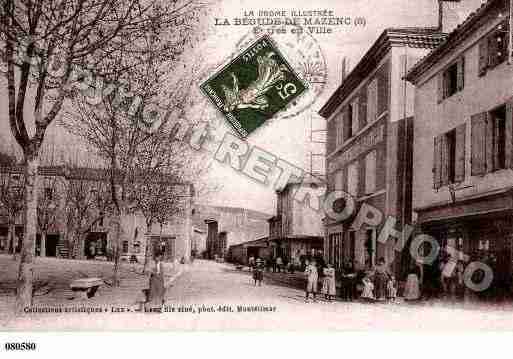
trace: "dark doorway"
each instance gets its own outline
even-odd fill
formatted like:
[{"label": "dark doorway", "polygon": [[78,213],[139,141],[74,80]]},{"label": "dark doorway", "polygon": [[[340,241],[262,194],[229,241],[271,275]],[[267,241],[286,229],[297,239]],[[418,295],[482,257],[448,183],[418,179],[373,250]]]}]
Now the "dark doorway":
[{"label": "dark doorway", "polygon": [[90,232],[87,236],[85,242],[85,255],[87,259],[94,259],[98,256],[105,256],[109,257],[107,251],[107,234],[104,232]]}]

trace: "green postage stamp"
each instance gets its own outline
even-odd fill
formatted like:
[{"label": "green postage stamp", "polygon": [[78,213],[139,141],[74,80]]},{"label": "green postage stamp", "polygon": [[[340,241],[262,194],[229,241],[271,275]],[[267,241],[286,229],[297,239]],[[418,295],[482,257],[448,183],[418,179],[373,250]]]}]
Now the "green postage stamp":
[{"label": "green postage stamp", "polygon": [[201,85],[202,91],[222,113],[242,138],[246,137],[266,121],[285,108],[308,89],[307,84],[302,81],[278,49],[269,36],[263,36]]}]

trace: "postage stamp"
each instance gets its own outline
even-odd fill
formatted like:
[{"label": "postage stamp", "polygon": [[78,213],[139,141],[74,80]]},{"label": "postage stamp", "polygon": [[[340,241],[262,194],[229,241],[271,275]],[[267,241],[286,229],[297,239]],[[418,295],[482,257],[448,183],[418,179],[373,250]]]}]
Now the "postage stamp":
[{"label": "postage stamp", "polygon": [[292,102],[308,90],[308,85],[292,67],[269,36],[265,34],[220,70],[209,78],[200,86],[202,91],[218,109],[242,138],[246,137],[276,114],[284,109]]}]

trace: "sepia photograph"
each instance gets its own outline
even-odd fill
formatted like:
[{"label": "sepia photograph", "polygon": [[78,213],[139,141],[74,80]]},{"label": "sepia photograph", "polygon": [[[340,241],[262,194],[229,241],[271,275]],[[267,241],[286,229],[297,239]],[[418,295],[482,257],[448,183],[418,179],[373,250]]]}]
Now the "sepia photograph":
[{"label": "sepia photograph", "polygon": [[[511,332],[513,324],[513,0],[258,0],[0,0],[0,333],[0,354],[38,350],[40,342],[28,338],[29,333],[67,332],[70,346],[92,343],[95,337],[73,344],[80,332],[147,333],[186,332],[295,332],[421,333]],[[119,343],[127,352],[128,336]],[[321,339],[319,346],[338,340]],[[1,336],[17,333],[16,339]]]}]

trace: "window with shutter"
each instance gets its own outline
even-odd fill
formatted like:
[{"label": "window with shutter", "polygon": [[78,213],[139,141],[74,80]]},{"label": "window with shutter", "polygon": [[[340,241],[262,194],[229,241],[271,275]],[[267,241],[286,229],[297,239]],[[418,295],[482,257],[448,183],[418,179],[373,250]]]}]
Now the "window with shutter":
[{"label": "window with shutter", "polygon": [[455,131],[455,159],[454,182],[460,182],[464,181],[465,177],[465,146],[466,126],[466,122],[457,127]]},{"label": "window with shutter", "polygon": [[347,192],[352,195],[352,196],[357,197],[358,193],[358,162],[356,161],[352,163],[347,167]]},{"label": "window with shutter", "polygon": [[486,173],[486,126],[487,112],[482,113],[471,116],[471,175],[482,175]]},{"label": "window with shutter", "polygon": [[377,87],[377,78],[374,78],[369,84],[367,88],[367,123],[371,123],[372,122],[376,119],[377,115],[377,98],[378,94]]},{"label": "window with shutter", "polygon": [[348,140],[349,139],[353,136],[352,130],[352,126],[351,121],[352,123],[351,109],[350,105],[347,105],[344,109],[343,111],[344,115],[344,121],[343,119],[344,125],[343,124],[344,130],[344,141]]},{"label": "window with shutter", "polygon": [[376,188],[376,151],[370,151],[365,158],[365,194],[371,194],[375,192]]},{"label": "window with shutter", "polygon": [[448,185],[451,181],[453,173],[451,170],[452,169],[451,162],[453,159],[452,154],[454,153],[453,149],[454,137],[452,131],[448,133],[441,136],[441,182],[442,186]]},{"label": "window with shutter", "polygon": [[345,112],[341,111],[337,114],[335,121],[336,121],[336,127],[337,131],[336,138],[336,147],[340,146],[344,141],[344,113]]},{"label": "window with shutter", "polygon": [[442,136],[436,136],[434,139],[433,165],[433,185],[435,189],[439,189],[441,186],[442,181],[441,180],[442,156],[441,158],[442,147],[441,149],[442,143]]},{"label": "window with shutter", "polygon": [[485,75],[488,67],[488,40],[489,39],[485,38],[479,42],[479,60],[478,75],[481,76]]},{"label": "window with shutter", "polygon": [[442,72],[438,74],[437,79],[437,102],[440,103],[443,101],[444,97],[444,77],[445,73],[443,72]]},{"label": "window with shutter", "polygon": [[344,171],[341,169],[335,173],[334,185],[334,189],[337,190],[343,191],[344,189]]},{"label": "window with shutter", "polygon": [[327,153],[330,153],[335,150],[337,138],[337,128],[336,124],[337,120],[337,116],[336,116],[328,122],[327,127],[328,125],[327,142]]},{"label": "window with shutter", "polygon": [[494,142],[495,126],[494,121],[490,117],[487,112],[485,122],[485,172],[487,173],[493,171],[494,165],[495,141]]},{"label": "window with shutter", "polygon": [[360,92],[358,97],[359,101],[359,120],[360,126],[358,127],[362,128],[366,126],[367,122],[366,116],[367,114],[367,92],[365,88],[363,88]]},{"label": "window with shutter", "polygon": [[356,97],[351,104],[351,112],[352,120],[351,118],[352,130],[352,134],[355,135],[358,131],[360,127],[359,126],[359,118],[358,120],[359,114],[359,104],[358,97]]},{"label": "window with shutter", "polygon": [[459,91],[463,90],[464,86],[464,82],[465,64],[465,57],[462,56],[458,61],[457,64],[457,91]]},{"label": "window with shutter", "polygon": [[511,100],[506,104],[505,127],[505,168],[513,168],[513,100]]}]

